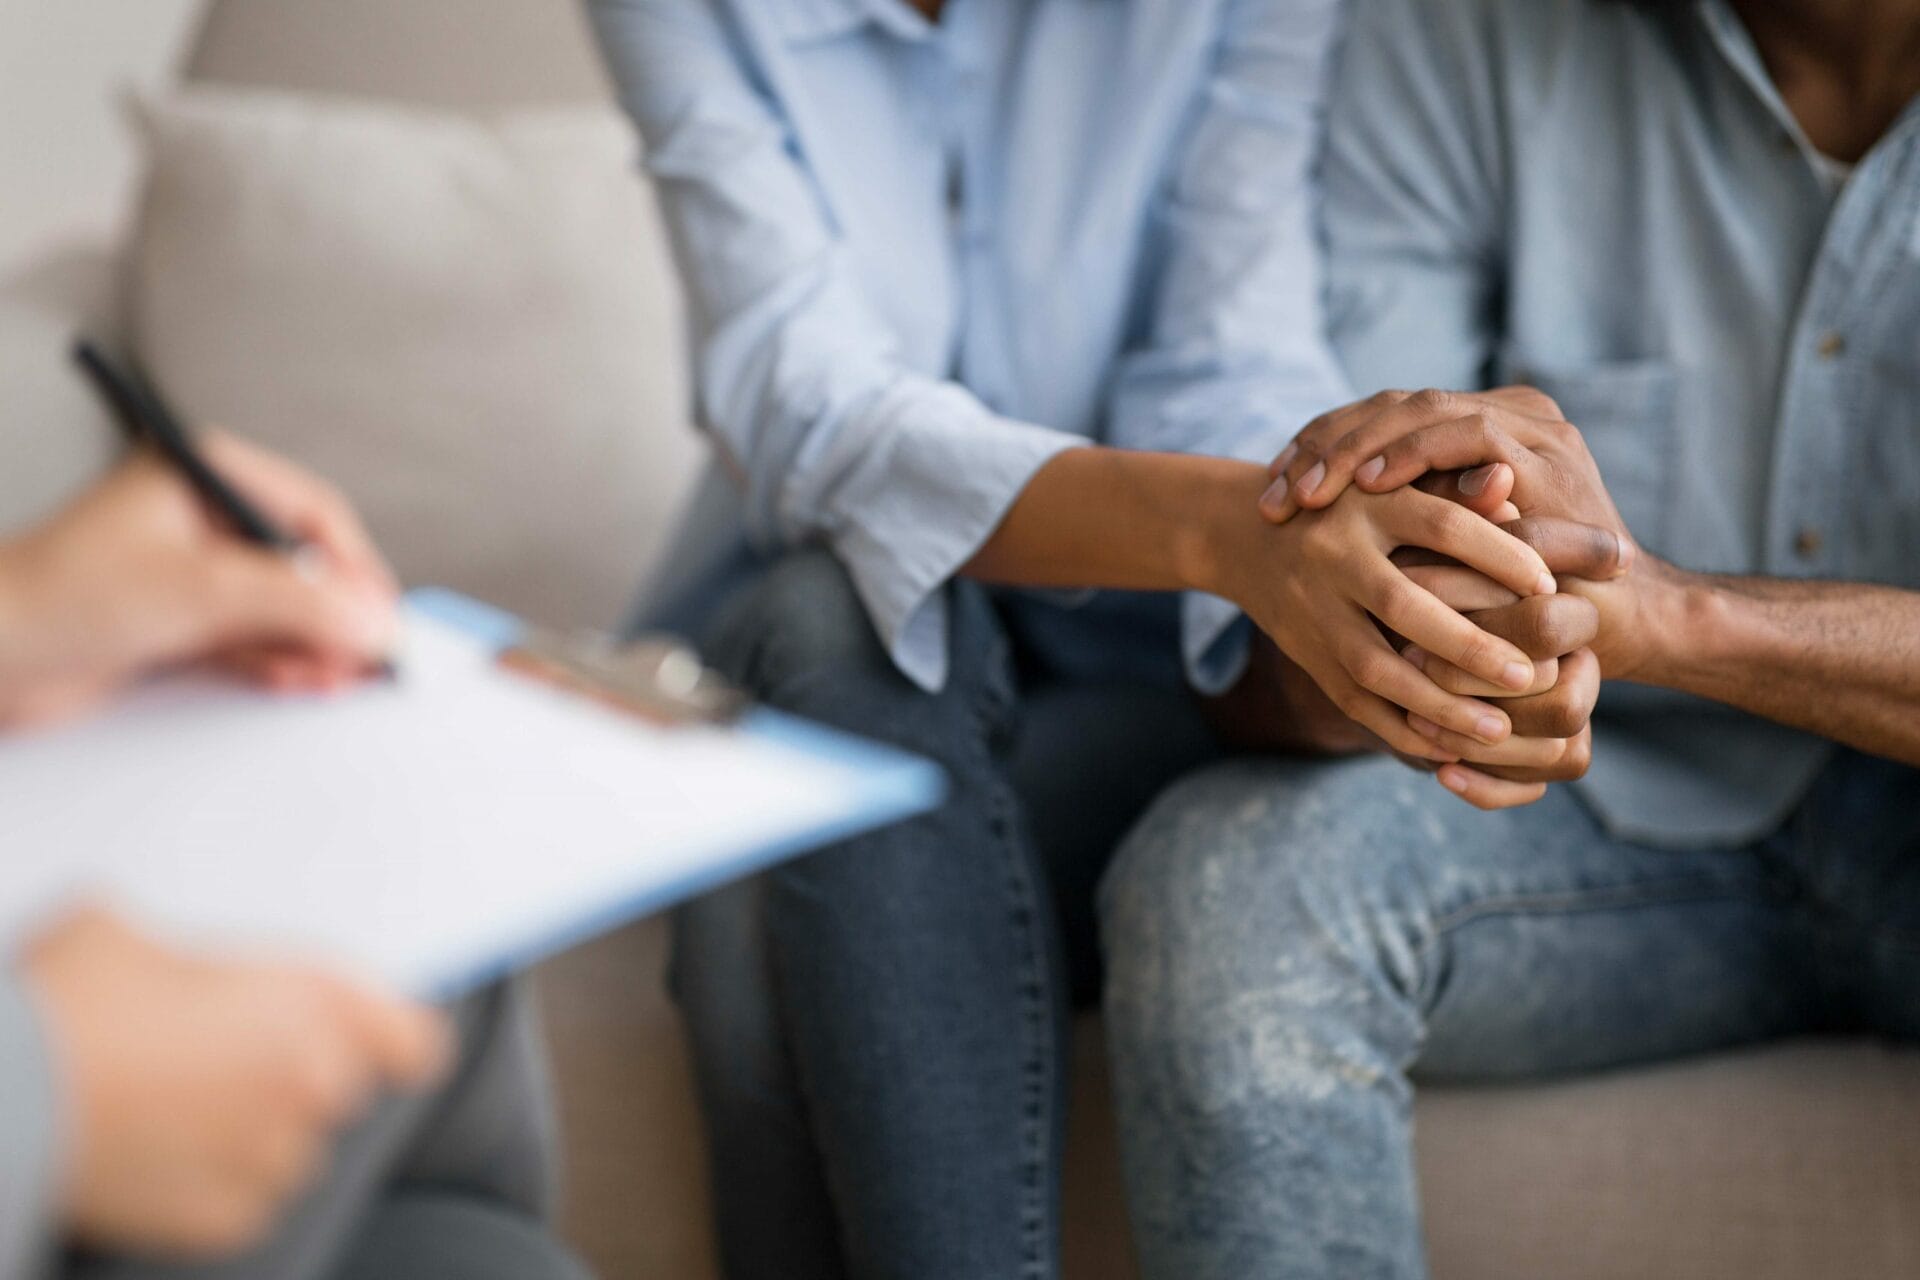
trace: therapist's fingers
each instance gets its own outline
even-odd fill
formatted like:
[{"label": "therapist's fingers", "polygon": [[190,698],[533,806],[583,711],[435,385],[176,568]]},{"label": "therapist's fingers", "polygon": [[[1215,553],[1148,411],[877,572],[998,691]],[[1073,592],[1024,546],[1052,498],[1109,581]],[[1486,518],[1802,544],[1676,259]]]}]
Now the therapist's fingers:
[{"label": "therapist's fingers", "polygon": [[443,1013],[332,976],[319,975],[322,997],[352,1034],[380,1081],[402,1089],[421,1089],[430,1085],[448,1069],[453,1041]]},{"label": "therapist's fingers", "polygon": [[200,598],[214,652],[255,646],[298,648],[329,661],[369,667],[385,660],[397,640],[398,620],[392,597],[339,577],[308,575],[282,555],[238,542],[226,542],[212,548],[189,568],[202,576]]},{"label": "therapist's fingers", "polygon": [[231,435],[211,430],[202,439],[210,461],[250,500],[258,504],[267,515],[319,550],[328,570],[358,580],[363,589],[392,596],[397,593],[397,580],[349,501],[335,486],[289,461]]}]

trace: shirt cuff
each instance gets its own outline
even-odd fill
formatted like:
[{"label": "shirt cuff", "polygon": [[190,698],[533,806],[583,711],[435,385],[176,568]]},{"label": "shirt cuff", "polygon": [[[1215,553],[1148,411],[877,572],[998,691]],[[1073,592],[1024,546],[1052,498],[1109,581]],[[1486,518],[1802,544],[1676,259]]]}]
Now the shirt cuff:
[{"label": "shirt cuff", "polygon": [[0,1280],[33,1280],[46,1274],[57,1233],[54,1202],[60,1167],[60,1102],[41,1020],[16,974],[0,976],[0,1163],[0,1276]]},{"label": "shirt cuff", "polygon": [[1042,466],[1065,450],[1089,445],[1086,438],[984,413],[964,431],[932,430],[899,442],[886,490],[833,537],[833,546],[850,573],[880,637],[899,670],[924,691],[943,689],[949,668],[945,586],[991,537],[1015,500]]},{"label": "shirt cuff", "polygon": [[1254,626],[1238,606],[1223,598],[1203,593],[1188,593],[1182,600],[1181,638],[1183,659],[1190,684],[1203,695],[1216,696],[1229,690],[1242,677],[1250,657]]}]

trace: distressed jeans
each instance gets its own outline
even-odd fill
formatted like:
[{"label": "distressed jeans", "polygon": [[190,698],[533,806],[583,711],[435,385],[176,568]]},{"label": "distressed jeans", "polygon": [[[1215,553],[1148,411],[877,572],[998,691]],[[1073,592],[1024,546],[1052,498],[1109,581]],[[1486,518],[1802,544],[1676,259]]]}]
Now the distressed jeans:
[{"label": "distressed jeans", "polygon": [[[1059,1182],[1070,1008],[1096,986],[1093,888],[1114,846],[1158,789],[1213,755],[1212,740],[1178,680],[1173,631],[1146,639],[1165,650],[1168,681],[1160,687],[1118,677],[1064,679],[1037,660],[1007,602],[971,582],[949,585],[950,677],[940,693],[922,692],[894,670],[841,566],[819,551],[781,561],[719,611],[708,633],[708,659],[773,705],[925,754],[948,772],[951,799],[937,812],[833,847],[698,901],[677,913],[673,985],[689,1030],[710,1150],[720,1252],[730,1280],[1013,1280],[1057,1275]],[[1106,660],[1142,638],[1117,627],[1105,636]]]},{"label": "distressed jeans", "polygon": [[1394,761],[1231,763],[1186,779],[1157,803],[1120,851],[1101,893],[1108,1015],[1129,1197],[1146,1280],[1362,1280],[1424,1276],[1411,1127],[1411,1080],[1519,1080],[1642,1063],[1804,1032],[1871,1032],[1904,1042],[1920,1034],[1920,773],[1843,751],[1782,830],[1746,850],[1686,851],[1645,847],[1611,837],[1563,786],[1527,809],[1481,814]]}]

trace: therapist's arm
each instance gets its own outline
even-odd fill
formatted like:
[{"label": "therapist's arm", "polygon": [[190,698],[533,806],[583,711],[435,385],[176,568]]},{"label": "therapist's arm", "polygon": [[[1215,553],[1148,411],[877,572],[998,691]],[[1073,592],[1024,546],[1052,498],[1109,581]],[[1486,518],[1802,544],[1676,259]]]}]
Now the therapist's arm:
[{"label": "therapist's arm", "polygon": [[318,557],[309,571],[242,541],[219,525],[176,473],[145,453],[134,456],[39,528],[0,543],[0,729],[57,719],[81,712],[139,674],[166,665],[212,659],[274,688],[324,690],[352,680],[385,655],[393,637],[395,587],[352,509],[329,486],[277,457],[225,436],[209,435],[204,443],[215,466],[272,515],[312,545]]}]

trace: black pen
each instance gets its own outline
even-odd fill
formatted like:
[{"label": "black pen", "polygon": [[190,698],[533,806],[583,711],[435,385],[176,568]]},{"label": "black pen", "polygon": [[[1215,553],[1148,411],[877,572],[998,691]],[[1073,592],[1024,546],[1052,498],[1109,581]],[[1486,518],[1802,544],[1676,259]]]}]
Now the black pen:
[{"label": "black pen", "polygon": [[201,498],[249,542],[297,558],[310,550],[304,541],[280,528],[219,475],[197,448],[190,433],[147,382],[134,369],[117,367],[94,343],[82,338],[73,347],[73,358],[113,408],[120,427],[133,444],[151,444],[168,463],[177,469]]},{"label": "black pen", "polygon": [[[119,368],[92,342],[83,338],[76,341],[72,357],[115,410],[115,418],[129,441],[136,445],[148,444],[183,475],[198,495],[248,542],[287,555],[304,574],[318,571],[311,544],[281,528],[227,482],[199,451],[192,436],[145,379],[133,367]],[[373,674],[389,681],[397,676],[397,665],[390,656],[375,663]]]}]

